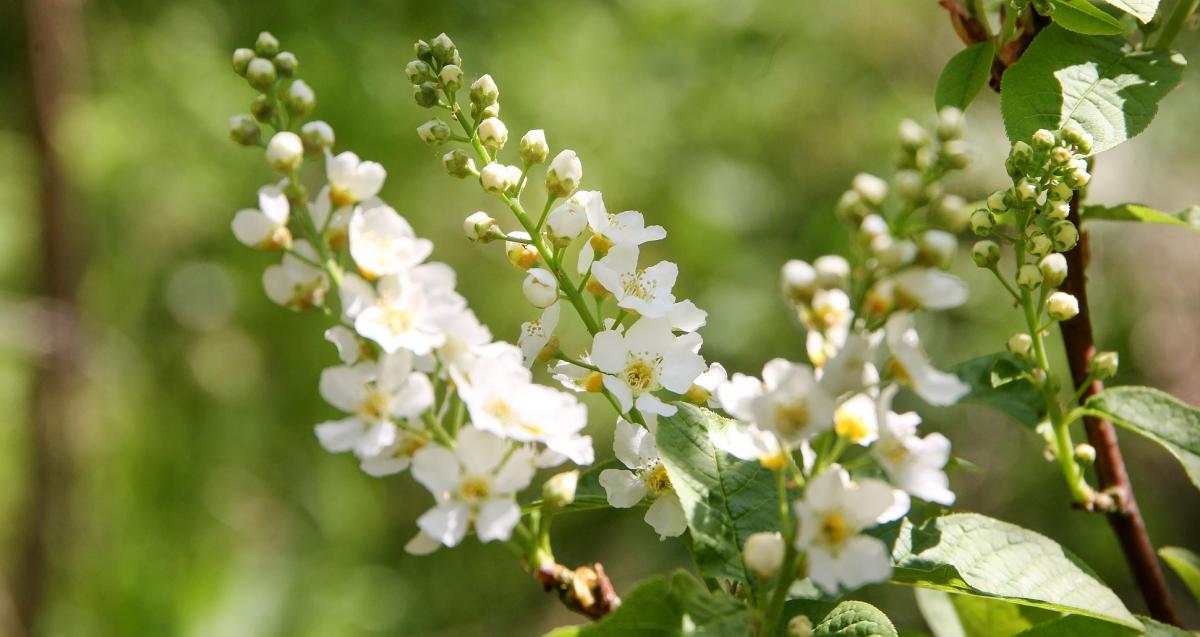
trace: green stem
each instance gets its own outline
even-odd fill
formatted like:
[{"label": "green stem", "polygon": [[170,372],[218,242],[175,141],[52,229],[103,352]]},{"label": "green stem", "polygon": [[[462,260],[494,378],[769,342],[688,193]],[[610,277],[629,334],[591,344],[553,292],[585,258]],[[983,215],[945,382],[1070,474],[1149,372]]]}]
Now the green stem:
[{"label": "green stem", "polygon": [[1188,19],[1196,10],[1200,4],[1200,0],[1178,0],[1162,29],[1153,47],[1154,49],[1163,50],[1169,49],[1175,39],[1182,30]]},{"label": "green stem", "polygon": [[1015,32],[1017,19],[1020,12],[1012,9],[1011,5],[1006,6],[1004,21],[997,46],[998,53],[1011,40]]},{"label": "green stem", "polygon": [[971,12],[981,25],[988,39],[993,39],[993,33],[984,4],[983,0],[971,0],[970,8]]}]

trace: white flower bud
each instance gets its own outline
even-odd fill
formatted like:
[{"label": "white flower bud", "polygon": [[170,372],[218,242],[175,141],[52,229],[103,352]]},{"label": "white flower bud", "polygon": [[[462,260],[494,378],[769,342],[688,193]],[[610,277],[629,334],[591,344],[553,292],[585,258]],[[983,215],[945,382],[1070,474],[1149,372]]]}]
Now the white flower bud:
[{"label": "white flower bud", "polygon": [[1066,277],[1068,272],[1068,265],[1066,259],[1062,253],[1051,253],[1042,258],[1039,262],[1038,266],[1042,274],[1045,284],[1050,287],[1057,287],[1062,284]]},{"label": "white flower bud", "polygon": [[893,177],[893,181],[897,194],[901,197],[907,200],[922,200],[926,195],[924,179],[918,171],[909,169],[898,171]]},{"label": "white flower bud", "polygon": [[261,129],[252,116],[247,114],[239,114],[230,118],[229,123],[229,133],[231,140],[240,145],[247,146],[254,146],[260,143],[261,135]]},{"label": "white flower bud", "polygon": [[441,33],[430,42],[430,49],[435,59],[444,64],[453,63],[457,54],[457,50],[455,44],[445,33]]},{"label": "white flower bud", "polygon": [[246,70],[246,77],[250,85],[261,92],[265,92],[269,90],[275,82],[277,78],[277,73],[274,64],[268,59],[260,57],[254,57],[248,64]]},{"label": "white flower bud", "polygon": [[1061,147],[1055,147],[1050,153],[1051,162],[1057,165],[1066,165],[1071,161],[1073,157],[1071,152],[1068,148]]},{"label": "white flower bud", "polygon": [[1064,177],[1065,183],[1074,190],[1080,189],[1087,185],[1090,181],[1090,174],[1086,169],[1076,168],[1068,172]]},{"label": "white flower bud", "polygon": [[508,135],[508,131],[506,125],[499,119],[495,117],[489,117],[481,122],[478,127],[477,131],[480,142],[486,147],[493,150],[501,149],[507,143]]},{"label": "white flower bud", "polygon": [[1119,357],[1117,352],[1113,351],[1097,352],[1090,362],[1090,370],[1098,379],[1102,380],[1110,378],[1115,375],[1119,367]]},{"label": "white flower bud", "polygon": [[517,185],[510,167],[496,162],[491,162],[484,167],[480,172],[480,181],[481,185],[485,191],[495,193],[505,193],[512,189]]},{"label": "white flower bud", "polygon": [[451,132],[449,126],[437,117],[429,120],[417,128],[418,135],[423,142],[430,145],[438,145],[445,142],[450,138]]},{"label": "white flower bud", "polygon": [[1074,456],[1077,461],[1085,465],[1089,465],[1095,462],[1097,451],[1092,445],[1085,443],[1079,443],[1074,450]]},{"label": "white flower bud", "polygon": [[284,131],[275,134],[269,142],[266,151],[266,158],[269,164],[281,172],[289,173],[295,170],[302,162],[304,150],[303,143],[299,136],[291,132]]},{"label": "white flower bud", "polygon": [[1051,184],[1048,196],[1050,200],[1058,202],[1069,202],[1073,195],[1073,189],[1062,181],[1056,181]]},{"label": "white flower bud", "polygon": [[774,576],[782,564],[785,552],[785,544],[779,532],[760,532],[750,535],[745,544],[743,551],[743,559],[748,569],[761,579],[766,580]]},{"label": "white flower bud", "polygon": [[275,36],[269,32],[263,30],[258,36],[255,43],[255,51],[257,55],[264,57],[273,57],[279,52],[280,48],[279,40]]},{"label": "white flower bud", "polygon": [[489,75],[485,74],[471,84],[470,91],[470,99],[474,103],[486,106],[497,102],[499,95],[499,90],[493,78]]},{"label": "white flower bud", "polygon": [[852,185],[852,189],[859,194],[863,201],[876,208],[882,205],[887,193],[887,183],[882,179],[873,175],[865,173],[860,173],[853,178]]},{"label": "white flower bud", "polygon": [[1075,246],[1079,238],[1079,233],[1074,224],[1069,221],[1064,220],[1054,223],[1051,227],[1050,232],[1050,236],[1056,250],[1063,251],[1069,250]]},{"label": "white flower bud", "polygon": [[[514,241],[506,241],[505,248],[506,256],[510,262],[516,267],[523,270],[528,270],[538,259],[538,251],[531,245]],[[531,235],[523,231],[512,232],[509,236],[513,238],[529,240]]]},{"label": "white flower bud", "polygon": [[293,53],[286,51],[281,51],[272,60],[280,77],[289,78],[293,77],[296,73],[298,69],[298,59]]},{"label": "white flower bud", "polygon": [[1065,292],[1058,291],[1050,295],[1046,302],[1047,312],[1051,319],[1057,321],[1064,321],[1069,320],[1078,315],[1079,311],[1078,300],[1072,295]]},{"label": "white flower bud", "polygon": [[284,99],[285,106],[289,113],[294,117],[301,117],[311,112],[315,107],[316,100],[315,93],[311,87],[302,80],[295,80],[290,85]]},{"label": "white flower bud", "polygon": [[234,51],[232,58],[233,67],[236,73],[245,77],[250,62],[254,57],[253,50],[246,48],[239,48]]},{"label": "white flower bud", "polygon": [[558,247],[564,247],[576,239],[584,230],[588,223],[584,206],[573,198],[554,208],[549,214],[546,221],[547,232],[552,242]]},{"label": "white flower bud", "polygon": [[416,85],[429,82],[435,79],[435,75],[429,64],[422,60],[411,60],[405,67],[405,74],[411,83]]},{"label": "white flower bud", "polygon": [[302,126],[300,134],[304,145],[307,149],[313,152],[320,152],[334,145],[335,137],[332,127],[327,123],[321,120],[317,120],[306,123]]},{"label": "white flower bud", "polygon": [[881,235],[872,240],[871,246],[872,252],[876,257],[883,268],[896,269],[909,264],[916,258],[917,248],[910,240],[895,240],[889,235]]},{"label": "white flower bud", "polygon": [[462,149],[456,149],[443,155],[442,160],[443,165],[451,176],[462,178],[477,173],[474,162]]},{"label": "white flower bud", "polygon": [[937,134],[939,138],[944,141],[952,140],[960,138],[963,134],[964,130],[964,116],[961,110],[955,107],[947,106],[940,110],[938,114],[938,120]]},{"label": "white flower bud", "polygon": [[1000,191],[996,191],[989,195],[986,201],[988,210],[994,213],[999,214],[1006,212],[1009,209],[1006,201],[1007,195],[1007,191]]},{"label": "white flower bud", "polygon": [[552,509],[560,509],[572,503],[575,498],[580,473],[577,469],[560,473],[553,476],[542,485],[543,501]]},{"label": "white flower bud", "polygon": [[1029,238],[1029,245],[1028,249],[1031,254],[1038,257],[1044,256],[1050,253],[1053,247],[1052,242],[1044,233],[1038,231]]},{"label": "white flower bud", "polygon": [[951,166],[962,169],[970,163],[970,148],[966,141],[959,139],[943,142],[941,149],[941,153]]},{"label": "white flower bud", "polygon": [[948,267],[958,246],[957,238],[951,233],[942,230],[930,229],[921,234],[918,249],[918,260],[923,264],[944,269]]},{"label": "white flower bud", "polygon": [[1036,266],[1032,264],[1025,264],[1020,267],[1017,274],[1017,284],[1024,289],[1030,290],[1040,285],[1042,281],[1042,274],[1040,269]]},{"label": "white flower bud", "polygon": [[490,237],[495,236],[494,229],[497,221],[485,212],[481,211],[477,211],[466,218],[463,225],[464,232],[468,239],[475,241],[486,241]]},{"label": "white flower bud", "polygon": [[805,261],[797,259],[791,259],[785,263],[781,270],[780,284],[782,293],[785,298],[797,303],[808,302],[812,297],[816,289],[817,273],[814,267]]},{"label": "white flower bud", "polygon": [[558,298],[558,284],[553,274],[547,270],[539,268],[531,268],[523,284],[523,291],[528,301],[534,306],[540,308],[545,308],[553,304]]},{"label": "white flower bud", "polygon": [[463,72],[459,66],[452,64],[448,64],[442,68],[439,74],[439,78],[446,89],[452,93],[461,88]]},{"label": "white flower bud", "polygon": [[964,199],[956,195],[944,195],[933,209],[931,221],[937,225],[955,234],[961,233],[967,224],[970,212]]},{"label": "white flower bud", "polygon": [[824,255],[814,260],[813,264],[816,274],[816,282],[818,287],[826,289],[843,288],[847,285],[850,272],[850,264],[846,259],[838,255]]},{"label": "white flower bud", "polygon": [[546,177],[546,186],[549,192],[558,197],[565,197],[570,195],[579,185],[582,179],[583,173],[581,161],[573,150],[563,150],[551,161]]},{"label": "white flower bud", "polygon": [[870,211],[864,203],[860,194],[853,190],[847,190],[841,196],[835,208],[837,214],[853,224],[861,223]]},{"label": "white flower bud", "polygon": [[790,619],[787,625],[787,637],[812,637],[813,633],[813,622],[807,615],[796,615]]},{"label": "white flower bud", "polygon": [[1039,129],[1032,135],[1032,141],[1035,148],[1045,151],[1055,146],[1056,142],[1054,133],[1046,129]]},{"label": "white flower bud", "polygon": [[890,229],[886,220],[880,215],[872,213],[864,217],[860,223],[859,230],[868,242],[880,236],[890,234]]},{"label": "white flower bud", "polygon": [[1019,356],[1027,356],[1031,352],[1033,344],[1033,339],[1028,333],[1018,333],[1009,338],[1007,342],[1007,348],[1010,353]]},{"label": "white flower bud", "polygon": [[1046,217],[1054,221],[1059,221],[1067,219],[1070,210],[1068,201],[1059,200],[1052,203],[1047,207],[1045,214]]},{"label": "white flower bud", "polygon": [[900,123],[899,130],[899,137],[901,145],[905,148],[911,150],[919,148],[927,144],[929,140],[928,132],[916,122],[910,119],[905,119]]},{"label": "white flower bud", "polygon": [[989,236],[995,224],[995,219],[992,213],[985,209],[981,208],[972,213],[969,221],[972,231],[979,236]]},{"label": "white flower bud", "polygon": [[1037,188],[1027,180],[1023,179],[1018,182],[1014,188],[1014,190],[1018,199],[1023,202],[1027,202],[1035,200],[1038,195]]},{"label": "white flower bud", "polygon": [[543,129],[535,129],[527,132],[520,140],[519,149],[520,155],[523,161],[530,165],[543,163],[548,155],[549,149]]},{"label": "white flower bud", "polygon": [[982,240],[975,243],[972,249],[972,257],[977,266],[984,268],[992,268],[998,263],[1001,253],[999,245],[992,241],[988,240]]}]

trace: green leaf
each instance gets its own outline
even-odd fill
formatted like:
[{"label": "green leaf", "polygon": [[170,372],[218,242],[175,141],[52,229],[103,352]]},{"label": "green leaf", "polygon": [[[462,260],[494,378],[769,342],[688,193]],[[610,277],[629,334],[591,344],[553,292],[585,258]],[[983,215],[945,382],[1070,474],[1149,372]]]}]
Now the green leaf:
[{"label": "green leaf", "polygon": [[954,371],[959,378],[970,386],[970,392],[959,401],[991,407],[1032,428],[1042,420],[1045,409],[1045,401],[1036,388],[1026,379],[1015,377],[1012,372],[1024,364],[1020,359],[1008,353],[995,353],[970,360],[958,366]]},{"label": "green leaf", "polygon": [[742,545],[752,533],[777,529],[778,525],[778,503],[773,475],[758,462],[740,460],[714,448],[708,435],[709,427],[718,426],[727,419],[693,405],[679,403],[677,415],[660,419],[657,431],[658,448],[673,486],[684,508],[691,536],[693,555],[704,578],[727,578],[750,581],[741,557]]},{"label": "green leaf", "polygon": [[1195,599],[1200,602],[1200,555],[1182,547],[1164,547],[1159,549],[1158,554],[1168,564],[1185,584]]},{"label": "green leaf", "polygon": [[812,637],[898,637],[895,627],[886,615],[874,606],[861,601],[847,601],[839,604],[813,629]]},{"label": "green leaf", "polygon": [[546,637],[708,637],[750,637],[752,633],[750,618],[743,604],[723,593],[710,594],[686,571],[678,571],[669,576],[656,576],[643,581],[624,597],[621,605],[601,621],[591,625],[562,627],[548,633]]},{"label": "green leaf", "polygon": [[990,77],[994,54],[994,47],[990,39],[968,47],[951,57],[943,69],[938,79],[935,91],[935,104],[938,110],[948,106],[954,107],[964,111],[987,83]]},{"label": "green leaf", "polygon": [[919,588],[915,590],[918,607],[935,637],[1012,637],[1038,624],[1059,617],[1058,613],[1034,607],[1018,605],[999,599],[945,593],[938,590]]},{"label": "green leaf", "polygon": [[883,534],[896,534],[893,546],[894,582],[962,594],[1002,600],[1017,604],[1085,615],[1138,629],[1142,626],[1112,591],[1097,580],[1092,572],[1075,557],[1049,538],[1014,525],[976,514],[951,514],[915,526],[906,519]]},{"label": "green leaf", "polygon": [[1140,615],[1136,617],[1143,624],[1143,630],[1135,630],[1127,627],[1099,621],[1088,617],[1076,615],[1068,615],[1040,624],[1020,633],[1017,637],[1134,637],[1140,635],[1147,637],[1195,637],[1194,634]]},{"label": "green leaf", "polygon": [[966,637],[967,633],[960,619],[949,594],[939,590],[923,588],[915,588],[914,594],[918,610],[930,629],[933,637]]},{"label": "green leaf", "polygon": [[1159,0],[1104,0],[1108,4],[1134,16],[1144,23],[1149,23],[1154,17],[1158,9]]},{"label": "green leaf", "polygon": [[1056,9],[1052,15],[1053,21],[1064,28],[1074,32],[1089,35],[1122,35],[1126,29],[1118,19],[1098,8],[1089,0],[1055,0]]},{"label": "green leaf", "polygon": [[1186,226],[1200,231],[1200,206],[1195,206],[1173,213],[1169,213],[1139,204],[1127,203],[1114,206],[1089,205],[1084,207],[1081,218],[1085,221],[1092,220],[1134,221],[1148,223]]},{"label": "green leaf", "polygon": [[1088,400],[1085,407],[1101,414],[1119,425],[1142,435],[1156,442],[1165,448],[1180,461],[1193,484],[1200,488],[1200,410],[1156,389],[1146,387],[1127,386],[1107,389]]},{"label": "green leaf", "polygon": [[1165,51],[1129,49],[1121,36],[1088,36],[1071,32],[1059,26],[1050,26],[1040,33],[1021,57],[1002,77],[1001,110],[1010,141],[1027,141],[1037,129],[1057,130],[1069,121],[1075,122],[1094,137],[1094,152],[1098,153],[1120,144],[1145,129],[1157,113],[1159,103],[1180,81],[1185,62],[1181,55]]}]

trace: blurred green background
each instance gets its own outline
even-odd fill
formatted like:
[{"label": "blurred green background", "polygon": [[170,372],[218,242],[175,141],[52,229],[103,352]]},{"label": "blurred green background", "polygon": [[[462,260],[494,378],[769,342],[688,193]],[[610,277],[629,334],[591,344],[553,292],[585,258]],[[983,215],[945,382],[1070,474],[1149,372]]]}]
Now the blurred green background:
[{"label": "blurred green background", "polygon": [[[178,2],[110,1],[87,3],[54,35],[78,54],[62,77],[67,95],[50,141],[62,164],[67,218],[77,240],[66,251],[79,268],[77,347],[48,404],[64,416],[41,443],[31,433],[35,390],[57,345],[48,328],[64,310],[44,297],[38,156],[33,130],[28,40],[21,2],[0,4],[0,424],[0,566],[8,576],[0,593],[0,634],[16,634],[14,603],[29,587],[26,538],[38,503],[48,511],[37,636],[530,635],[576,619],[538,589],[502,548],[474,543],[418,559],[401,550],[430,499],[407,475],[378,481],[361,473],[352,459],[322,452],[310,425],[334,414],[315,391],[320,368],[336,361],[319,316],[293,314],[266,301],[259,282],[269,258],[237,245],[228,228],[234,210],[255,205],[255,188],[275,178],[259,154],[228,142],[226,118],[247,109],[253,93],[230,69],[229,54],[268,28],[300,59],[301,73],[319,95],[316,115],[336,128],[339,147],[382,162],[390,174],[382,195],[438,246],[434,255],[458,269],[461,289],[498,337],[514,340],[520,323],[535,315],[519,294],[520,279],[495,245],[481,250],[461,238],[461,218],[492,203],[473,184],[450,180],[413,130],[430,115],[413,104],[402,70],[414,40],[447,31],[459,46],[469,78],[489,71],[501,86],[504,118],[515,138],[529,128],[546,128],[552,148],[572,147],[584,158],[585,187],[603,190],[610,210],[639,209],[671,234],[648,251],[680,263],[679,293],[709,310],[705,355],[750,373],[772,356],[803,357],[803,336],[776,295],[776,273],[783,260],[841,250],[846,240],[830,209],[855,172],[888,172],[900,119],[933,120],[932,89],[941,66],[961,45],[933,0],[826,2],[681,0],[580,2]],[[1091,279],[1101,347],[1121,351],[1121,381],[1151,383],[1200,404],[1200,234],[1159,228],[1096,225]],[[961,506],[1040,530],[1076,551],[1137,610],[1145,610],[1104,519],[1072,510],[1056,469],[1043,461],[1036,436],[984,409],[961,407],[928,412],[926,427],[947,432],[960,454],[985,470],[953,475]],[[1094,201],[1140,200],[1169,210],[1200,201],[1194,117],[1200,92],[1190,75],[1147,134],[1099,159]],[[679,542],[659,542],[636,511],[578,514],[555,527],[562,562],[603,561],[621,591],[648,574],[687,563]],[[1200,498],[1173,459],[1143,441],[1122,436],[1137,492],[1155,542],[1200,548]],[[944,367],[998,348],[1019,323],[990,281],[963,258],[956,270],[975,284],[969,305],[936,318],[925,337]],[[985,91],[968,116],[978,161],[953,185],[970,200],[1004,184],[1004,140],[996,95]],[[923,629],[907,590],[874,587],[864,592],[906,626]],[[610,416],[597,404],[593,426],[601,457],[608,457]],[[1179,588],[1176,602],[1194,626],[1200,612]],[[38,473],[33,450],[49,448],[52,473]],[[1182,36],[1184,53],[1197,53],[1194,35]]]}]

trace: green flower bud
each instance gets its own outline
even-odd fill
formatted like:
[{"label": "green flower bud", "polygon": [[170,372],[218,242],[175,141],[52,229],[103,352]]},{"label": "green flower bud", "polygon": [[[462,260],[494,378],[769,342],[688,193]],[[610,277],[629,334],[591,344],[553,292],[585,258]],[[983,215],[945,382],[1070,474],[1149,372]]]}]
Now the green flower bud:
[{"label": "green flower bud", "polygon": [[1038,231],[1030,236],[1028,249],[1030,253],[1037,257],[1041,257],[1050,253],[1053,246],[1051,239],[1042,232]]},{"label": "green flower bud", "polygon": [[280,52],[280,44],[277,38],[269,32],[264,31],[259,34],[254,47],[257,56],[267,58],[271,58]]},{"label": "green flower bud", "polygon": [[982,240],[975,243],[972,249],[972,257],[977,266],[989,269],[995,267],[999,260],[1001,255],[1001,251],[999,245],[993,241],[989,240]]},{"label": "green flower bud", "polygon": [[260,57],[255,57],[248,64],[246,71],[246,77],[250,85],[261,92],[266,92],[270,90],[277,78],[276,70],[274,64],[268,59]]},{"label": "green flower bud", "polygon": [[1113,351],[1098,352],[1092,359],[1089,364],[1090,370],[1095,377],[1101,380],[1109,379],[1116,374],[1119,366],[1119,357],[1117,352]]},{"label": "green flower bud", "polygon": [[1074,458],[1080,463],[1086,465],[1090,465],[1094,463],[1097,455],[1096,449],[1092,445],[1085,443],[1079,443],[1074,450]]},{"label": "green flower bud", "polygon": [[1025,202],[1033,201],[1037,198],[1038,194],[1037,190],[1033,183],[1029,182],[1028,180],[1022,179],[1015,185],[1013,190],[1018,201]]},{"label": "green flower bud", "polygon": [[429,108],[436,106],[439,102],[438,89],[437,85],[430,82],[424,82],[414,87],[414,99],[418,106]]},{"label": "green flower bud", "polygon": [[1079,124],[1072,120],[1067,122],[1062,131],[1062,137],[1064,141],[1075,146],[1080,153],[1086,155],[1091,153],[1093,146],[1093,137],[1083,129]]},{"label": "green flower bud", "polygon": [[410,82],[415,85],[436,80],[437,78],[429,64],[421,60],[412,60],[405,66],[405,73]]},{"label": "green flower bud", "polygon": [[1033,154],[1033,150],[1031,146],[1023,141],[1019,141],[1014,143],[1010,151],[1009,158],[1014,164],[1022,166],[1026,165],[1032,160]]},{"label": "green flower bud", "polygon": [[496,228],[497,221],[485,212],[478,211],[468,216],[464,221],[463,228],[465,234],[470,241],[481,242],[489,242],[504,235]]},{"label": "green flower bud", "polygon": [[1055,146],[1056,142],[1054,133],[1046,129],[1039,129],[1033,134],[1032,138],[1033,146],[1041,151],[1047,151]]},{"label": "green flower bud", "polygon": [[433,39],[430,45],[434,59],[442,65],[449,64],[453,64],[457,58],[457,49],[454,43],[445,33],[441,33]]},{"label": "green flower bud", "polygon": [[1008,210],[1008,191],[996,191],[987,197],[986,203],[988,210],[996,214],[1002,214]]},{"label": "green flower bud", "polygon": [[498,87],[493,79],[490,75],[486,74],[475,81],[470,88],[470,100],[475,104],[486,106],[497,102],[499,95]]},{"label": "green flower bud", "polygon": [[1042,274],[1040,270],[1037,266],[1030,264],[1025,264],[1020,267],[1017,274],[1017,282],[1020,287],[1027,290],[1031,290],[1039,286],[1042,282]]},{"label": "green flower bud", "polygon": [[1015,355],[1024,357],[1029,355],[1032,349],[1033,343],[1033,339],[1029,334],[1023,333],[1018,333],[1009,338],[1006,345],[1009,352]]},{"label": "green flower bud", "polygon": [[1050,228],[1050,237],[1053,242],[1054,248],[1060,252],[1069,250],[1075,246],[1079,238],[1079,233],[1075,225],[1068,221],[1056,221]]},{"label": "green flower bud", "polygon": [[1078,190],[1086,186],[1090,181],[1091,174],[1085,169],[1076,168],[1067,173],[1064,177],[1064,181],[1072,190]]},{"label": "green flower bud", "polygon": [[1068,201],[1054,201],[1048,205],[1044,213],[1047,219],[1054,221],[1063,221],[1069,216],[1070,208]]},{"label": "green flower bud", "polygon": [[254,53],[251,49],[245,48],[239,48],[234,51],[232,58],[233,68],[238,75],[245,76],[247,72],[247,68],[250,62],[254,57]]},{"label": "green flower bud", "polygon": [[451,134],[451,130],[447,124],[438,118],[433,118],[423,124],[417,128],[417,132],[422,141],[430,145],[438,145],[448,140]]},{"label": "green flower bud", "polygon": [[470,113],[472,118],[478,121],[489,118],[499,116],[500,108],[499,101],[488,105],[483,105],[472,102],[470,106]]},{"label": "green flower bud", "polygon": [[254,118],[260,122],[266,123],[270,123],[274,117],[278,114],[271,99],[266,94],[260,94],[253,99],[251,104],[250,111]]},{"label": "green flower bud", "polygon": [[284,104],[290,115],[294,117],[301,117],[306,115],[312,111],[315,107],[315,94],[309,85],[302,80],[295,80],[289,87],[284,99]]},{"label": "green flower bud", "polygon": [[335,141],[334,131],[330,125],[323,121],[318,120],[306,123],[302,126],[300,134],[305,148],[310,152],[318,153],[333,146]]},{"label": "green flower bud", "polygon": [[432,50],[429,44],[423,40],[418,40],[414,45],[414,53],[418,59],[427,63],[432,63],[434,60]]},{"label": "green flower bud", "polygon": [[519,145],[519,153],[524,163],[531,165],[539,164],[544,162],[549,152],[548,144],[545,137],[544,130],[540,129],[535,129],[527,132],[521,139]]},{"label": "green flower bud", "polygon": [[461,178],[478,174],[473,161],[462,149],[456,149],[445,154],[442,158],[443,165],[451,176]]},{"label": "green flower bud", "polygon": [[254,146],[260,143],[261,137],[261,129],[250,114],[239,114],[230,118],[229,123],[229,132],[231,140],[243,146]]},{"label": "green flower bud", "polygon": [[1068,202],[1073,196],[1073,190],[1067,185],[1061,181],[1055,181],[1050,187],[1048,194],[1048,199],[1055,201]]},{"label": "green flower bud", "polygon": [[870,210],[864,202],[862,196],[857,192],[853,190],[848,190],[843,193],[835,207],[837,214],[849,223],[853,225],[859,225],[868,214],[870,214]]},{"label": "green flower bud", "polygon": [[287,51],[282,51],[274,57],[273,62],[279,77],[286,78],[294,77],[298,69],[298,60],[294,54]]},{"label": "green flower bud", "polygon": [[448,64],[442,68],[439,74],[439,78],[445,89],[452,93],[460,89],[462,85],[462,80],[463,72],[461,68],[454,64]]},{"label": "green flower bud", "polygon": [[1060,253],[1051,253],[1042,258],[1038,264],[1043,280],[1048,287],[1057,287],[1062,284],[1066,277],[1068,272],[1068,265],[1065,257]]},{"label": "green flower bud", "polygon": [[964,132],[964,114],[960,109],[950,106],[941,109],[938,114],[937,136],[942,141],[955,140],[961,138]]},{"label": "green flower bud", "polygon": [[1052,320],[1059,321],[1063,321],[1070,320],[1079,314],[1079,307],[1077,299],[1072,295],[1068,293],[1059,291],[1050,295],[1046,302],[1047,313]]},{"label": "green flower bud", "polygon": [[995,225],[995,219],[992,213],[982,208],[975,211],[971,216],[969,222],[974,233],[979,236],[989,236]]}]

